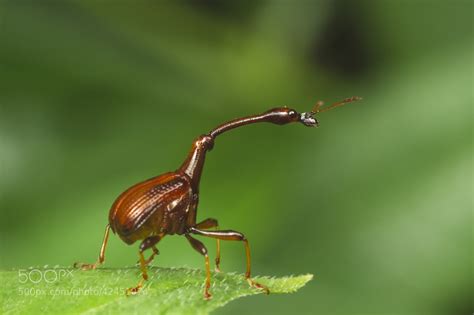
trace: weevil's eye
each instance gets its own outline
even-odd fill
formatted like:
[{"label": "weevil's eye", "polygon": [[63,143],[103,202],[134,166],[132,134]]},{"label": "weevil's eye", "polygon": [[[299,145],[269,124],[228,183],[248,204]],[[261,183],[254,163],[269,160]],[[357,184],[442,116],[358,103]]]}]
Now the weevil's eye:
[{"label": "weevil's eye", "polygon": [[292,110],[291,109],[288,113],[288,114],[290,118],[294,118],[298,116],[298,113],[296,111]]}]

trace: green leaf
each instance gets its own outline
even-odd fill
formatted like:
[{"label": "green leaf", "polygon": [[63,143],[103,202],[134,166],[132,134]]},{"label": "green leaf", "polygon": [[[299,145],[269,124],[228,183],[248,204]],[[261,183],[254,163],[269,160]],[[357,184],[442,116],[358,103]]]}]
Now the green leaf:
[{"label": "green leaf", "polygon": [[[37,314],[41,313],[54,314],[74,313],[97,314],[140,313],[152,312],[158,314],[206,314],[238,298],[251,295],[262,294],[261,290],[250,287],[242,274],[228,273],[212,273],[211,292],[213,296],[211,300],[203,300],[203,293],[205,274],[203,270],[183,268],[165,268],[149,267],[149,279],[137,295],[126,297],[125,290],[129,287],[135,286],[140,278],[139,267],[116,269],[101,268],[96,270],[84,271],[68,268],[54,267],[56,268],[33,268],[8,271],[0,271],[2,310],[2,314]],[[314,277],[310,274],[305,275],[284,277],[279,278],[263,277],[256,277],[253,279],[268,286],[272,294],[296,292]]]}]

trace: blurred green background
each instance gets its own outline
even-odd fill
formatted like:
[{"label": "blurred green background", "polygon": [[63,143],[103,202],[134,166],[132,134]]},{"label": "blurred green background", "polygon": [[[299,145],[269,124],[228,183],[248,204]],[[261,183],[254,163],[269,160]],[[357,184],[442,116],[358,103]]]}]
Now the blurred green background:
[{"label": "blurred green background", "polygon": [[[311,130],[300,125],[278,126],[263,124],[242,128],[219,137],[213,151],[208,155],[202,181],[198,219],[218,217],[221,227],[243,231],[251,241],[254,274],[277,275],[313,273],[317,278],[297,294],[285,296],[256,296],[231,303],[216,314],[472,314],[472,173],[473,33],[471,1],[255,1],[96,1],[2,1],[0,8],[0,150],[1,268],[41,265],[70,265],[76,261],[93,261],[97,257],[110,205],[120,192],[136,182],[178,167],[185,157],[194,137],[229,119],[285,105],[307,112],[319,98],[329,103],[353,95],[364,96],[364,101],[320,115],[321,128]],[[161,253],[154,265],[204,268],[202,259],[182,237],[169,237],[159,245]],[[108,248],[106,265],[116,267],[134,264],[138,245],[127,246],[113,235]],[[244,272],[244,252],[240,243],[224,243],[222,269]],[[213,240],[203,239],[213,255],[215,248]]]}]

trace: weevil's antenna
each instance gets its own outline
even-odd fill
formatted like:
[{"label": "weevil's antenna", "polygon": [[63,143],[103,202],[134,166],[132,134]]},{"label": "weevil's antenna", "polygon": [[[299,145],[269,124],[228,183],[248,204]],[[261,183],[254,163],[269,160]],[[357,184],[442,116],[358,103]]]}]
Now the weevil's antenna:
[{"label": "weevil's antenna", "polygon": [[347,98],[341,101],[331,104],[331,105],[321,109],[321,107],[325,104],[321,101],[318,101],[314,107],[311,112],[313,115],[315,114],[324,112],[334,108],[337,107],[341,106],[348,103],[357,101],[362,100],[362,98],[357,96],[352,96],[354,97]]},{"label": "weevil's antenna", "polygon": [[300,116],[299,121],[306,126],[311,127],[315,127],[319,126],[319,122],[316,118],[315,116],[316,114],[324,112],[336,107],[344,105],[344,104],[360,100],[363,98],[356,96],[352,96],[354,97],[347,98],[339,102],[334,103],[331,105],[324,108],[320,108],[325,104],[321,101],[318,101],[316,104],[310,112],[304,112],[300,114]]}]

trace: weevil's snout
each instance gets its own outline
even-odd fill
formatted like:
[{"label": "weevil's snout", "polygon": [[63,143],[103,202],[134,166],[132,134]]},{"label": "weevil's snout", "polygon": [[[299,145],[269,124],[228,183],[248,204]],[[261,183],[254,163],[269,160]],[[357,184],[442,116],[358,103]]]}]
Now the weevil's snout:
[{"label": "weevil's snout", "polygon": [[299,121],[303,124],[308,127],[318,127],[319,125],[319,121],[314,117],[314,113],[312,112],[304,112],[300,114],[300,116]]}]

